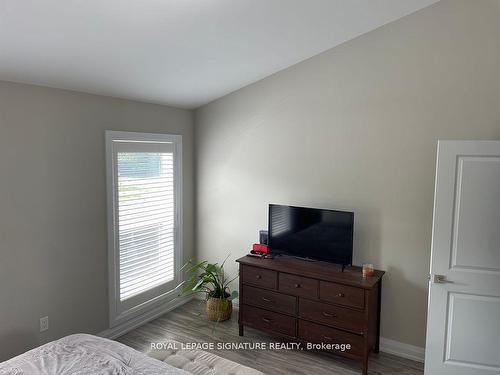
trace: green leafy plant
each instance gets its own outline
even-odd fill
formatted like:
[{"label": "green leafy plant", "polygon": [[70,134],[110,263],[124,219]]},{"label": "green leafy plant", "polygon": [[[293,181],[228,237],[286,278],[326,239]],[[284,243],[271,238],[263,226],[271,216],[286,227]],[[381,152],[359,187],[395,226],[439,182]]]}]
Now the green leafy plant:
[{"label": "green leafy plant", "polygon": [[229,256],[220,265],[217,263],[209,263],[205,260],[197,262],[190,260],[180,269],[186,273],[186,280],[179,285],[182,294],[206,293],[206,298],[218,298],[222,300],[231,301],[238,297],[238,291],[230,291],[230,285],[238,276],[227,280],[224,270],[224,265]]}]

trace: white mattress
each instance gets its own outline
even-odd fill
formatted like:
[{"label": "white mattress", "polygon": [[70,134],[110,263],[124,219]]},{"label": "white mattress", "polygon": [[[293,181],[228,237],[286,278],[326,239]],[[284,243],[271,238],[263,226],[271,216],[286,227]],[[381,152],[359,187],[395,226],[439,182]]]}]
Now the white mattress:
[{"label": "white mattress", "polygon": [[175,349],[156,349],[150,350],[147,355],[160,360],[178,368],[185,370],[194,375],[264,375],[262,372],[218,356],[212,353],[196,349],[183,349],[181,344],[169,339],[169,343],[174,344]]},{"label": "white mattress", "polygon": [[47,375],[116,375],[120,374],[153,375],[185,375],[189,373],[161,361],[151,358],[135,350],[120,343],[91,335],[81,334],[76,334],[51,342],[20,355],[0,364],[0,375],[40,374]]}]

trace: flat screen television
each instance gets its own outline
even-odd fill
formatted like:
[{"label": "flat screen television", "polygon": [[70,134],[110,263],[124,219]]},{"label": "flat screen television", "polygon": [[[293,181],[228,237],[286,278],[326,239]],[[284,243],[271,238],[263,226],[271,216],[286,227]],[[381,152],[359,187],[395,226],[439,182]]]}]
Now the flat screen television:
[{"label": "flat screen television", "polygon": [[324,209],[320,209],[269,204],[269,251],[273,254],[284,254],[298,257],[331,262],[345,266],[352,264],[353,242],[354,212],[350,212]]}]

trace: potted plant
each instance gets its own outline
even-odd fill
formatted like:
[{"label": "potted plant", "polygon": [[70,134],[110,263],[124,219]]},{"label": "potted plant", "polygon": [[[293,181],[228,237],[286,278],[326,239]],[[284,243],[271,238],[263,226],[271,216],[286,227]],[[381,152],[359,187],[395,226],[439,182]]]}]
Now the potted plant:
[{"label": "potted plant", "polygon": [[206,306],[207,316],[210,321],[224,321],[230,319],[232,311],[232,300],[238,297],[238,292],[230,290],[229,284],[237,278],[238,276],[228,280],[225,275],[224,268],[224,264],[227,259],[219,266],[217,263],[209,263],[205,260],[196,263],[191,260],[182,267],[180,271],[185,271],[186,275],[186,280],[179,285],[182,294],[191,293],[206,293]]}]

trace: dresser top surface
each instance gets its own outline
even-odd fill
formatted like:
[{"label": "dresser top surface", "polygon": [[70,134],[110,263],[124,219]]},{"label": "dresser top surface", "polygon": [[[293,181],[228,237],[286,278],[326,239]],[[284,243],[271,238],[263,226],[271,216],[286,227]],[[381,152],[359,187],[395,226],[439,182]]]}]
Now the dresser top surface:
[{"label": "dresser top surface", "polygon": [[326,262],[305,260],[284,256],[279,256],[272,259],[268,259],[246,256],[235,260],[241,264],[278,271],[326,281],[336,282],[366,289],[371,289],[380,281],[385,272],[380,270],[375,270],[375,276],[362,278],[362,267],[352,266],[346,267],[343,272],[339,265]]}]

